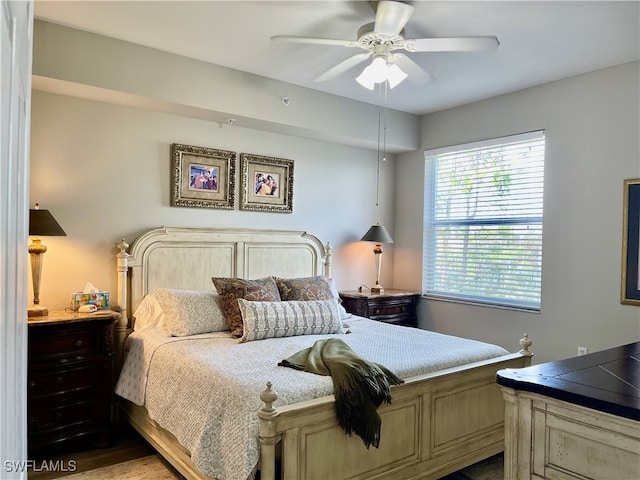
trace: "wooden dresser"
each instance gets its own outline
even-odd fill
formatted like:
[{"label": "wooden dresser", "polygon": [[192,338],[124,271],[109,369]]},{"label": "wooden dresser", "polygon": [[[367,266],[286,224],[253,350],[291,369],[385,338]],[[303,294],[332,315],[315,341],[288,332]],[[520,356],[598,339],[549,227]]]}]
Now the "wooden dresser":
[{"label": "wooden dresser", "polygon": [[119,317],[118,313],[110,311],[100,311],[93,313],[77,313],[62,311],[51,311],[48,316],[28,318],[28,387],[27,402],[28,424],[28,448],[30,456],[37,457],[56,451],[74,441],[90,442],[92,446],[107,446],[111,438],[112,395],[114,380],[114,362],[113,325]]},{"label": "wooden dresser", "polygon": [[384,293],[380,294],[373,294],[367,290],[362,292],[356,291],[344,291],[339,293],[343,305],[348,312],[356,315],[369,318],[377,321],[413,327],[417,326],[417,304],[420,294],[413,291],[409,291],[389,289],[385,289]]},{"label": "wooden dresser", "polygon": [[501,385],[506,403],[505,422],[505,480],[579,479],[634,480],[640,478],[640,342],[591,354],[525,368],[498,371],[497,382]]}]

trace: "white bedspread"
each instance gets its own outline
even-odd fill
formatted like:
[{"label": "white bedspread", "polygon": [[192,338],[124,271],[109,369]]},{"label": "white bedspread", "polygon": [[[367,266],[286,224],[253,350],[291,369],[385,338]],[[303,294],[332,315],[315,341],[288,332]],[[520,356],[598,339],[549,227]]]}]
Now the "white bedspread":
[{"label": "white bedspread", "polygon": [[[276,365],[279,361],[330,335],[303,336],[255,341],[241,344],[226,333],[206,334],[187,337],[165,337],[153,329],[140,333],[134,332],[128,339],[128,352],[116,389],[117,394],[139,405],[144,405],[152,419],[175,435],[182,445],[190,451],[193,463],[205,474],[223,480],[245,480],[254,473],[259,457],[257,412],[260,407],[259,395],[269,380],[279,395],[275,407],[332,394],[332,379]],[[394,326],[354,317],[348,321],[351,333],[340,337],[361,357],[384,365],[403,378],[504,355],[509,352],[497,346],[412,328]]]}]

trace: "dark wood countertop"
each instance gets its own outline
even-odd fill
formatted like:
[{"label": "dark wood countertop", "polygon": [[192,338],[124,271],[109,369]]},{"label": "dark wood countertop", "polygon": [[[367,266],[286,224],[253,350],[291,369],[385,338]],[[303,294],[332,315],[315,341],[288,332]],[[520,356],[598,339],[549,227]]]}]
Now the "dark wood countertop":
[{"label": "dark wood countertop", "polygon": [[596,410],[635,420],[640,420],[640,341],[626,345],[577,357],[533,366],[521,369],[505,369],[497,372],[497,383],[506,387],[536,393]]}]

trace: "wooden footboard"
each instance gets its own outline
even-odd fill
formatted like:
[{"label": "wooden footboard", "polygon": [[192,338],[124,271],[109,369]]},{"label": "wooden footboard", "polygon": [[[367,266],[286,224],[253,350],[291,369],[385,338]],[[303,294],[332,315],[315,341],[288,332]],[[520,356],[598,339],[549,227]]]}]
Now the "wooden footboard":
[{"label": "wooden footboard", "polygon": [[439,478],[504,450],[504,401],[500,389],[495,380],[497,370],[505,368],[521,368],[529,365],[531,356],[527,345],[520,353],[410,378],[402,385],[392,387],[393,403],[379,408],[382,424],[380,447],[367,449],[359,437],[345,435],[336,422],[334,410],[334,397],[330,396],[276,409],[271,406],[277,395],[269,386],[261,396],[265,404],[260,413],[261,467],[261,480],[273,480],[275,476],[275,443],[281,441],[283,480],[312,479],[396,479]]}]

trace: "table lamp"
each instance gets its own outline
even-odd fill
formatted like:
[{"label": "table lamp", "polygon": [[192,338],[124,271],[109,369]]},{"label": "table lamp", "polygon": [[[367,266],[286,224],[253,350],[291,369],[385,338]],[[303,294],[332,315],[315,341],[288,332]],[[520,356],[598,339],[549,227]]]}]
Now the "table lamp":
[{"label": "table lamp", "polygon": [[376,261],[376,266],[377,274],[375,286],[371,288],[371,293],[377,294],[384,293],[384,288],[379,284],[381,270],[382,256],[383,251],[381,247],[381,243],[394,243],[392,238],[384,226],[383,226],[378,223],[370,228],[361,239],[361,241],[368,241],[377,243],[374,250]]},{"label": "table lamp", "polygon": [[29,235],[32,236],[32,242],[29,246],[29,251],[31,264],[34,300],[33,303],[28,309],[28,317],[48,316],[48,309],[40,304],[40,286],[42,269],[43,255],[47,249],[42,243],[40,236],[66,236],[65,232],[48,210],[41,210],[36,202],[34,209],[30,209],[29,224]]}]

